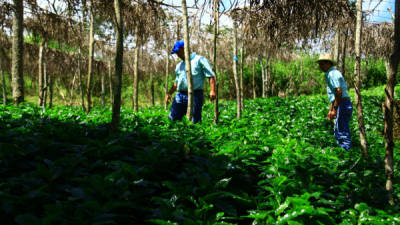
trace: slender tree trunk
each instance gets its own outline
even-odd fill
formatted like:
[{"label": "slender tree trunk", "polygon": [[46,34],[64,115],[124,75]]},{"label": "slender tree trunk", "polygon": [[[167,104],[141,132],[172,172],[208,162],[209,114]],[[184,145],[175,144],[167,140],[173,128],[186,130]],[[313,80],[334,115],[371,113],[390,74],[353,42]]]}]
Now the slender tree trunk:
[{"label": "slender tree trunk", "polygon": [[[393,102],[394,98],[394,89],[396,82],[396,73],[398,65],[398,59],[393,59],[393,54],[391,58],[386,64],[387,73],[388,81],[387,85],[385,89],[385,101],[383,106],[384,122],[385,151],[385,173],[387,178],[386,185],[386,191],[388,192],[389,200],[389,204],[394,205],[393,190],[394,168],[393,148],[394,150],[393,131],[393,110],[394,106]],[[395,57],[399,58],[398,52]]]},{"label": "slender tree trunk", "polygon": [[255,61],[253,61],[252,70],[253,74],[252,81],[252,85],[253,99],[256,99],[256,95],[255,82]]},{"label": "slender tree trunk", "polygon": [[101,85],[102,101],[102,107],[105,107],[106,101],[105,90],[106,89],[105,85],[106,87],[105,82],[105,73],[103,72],[101,72]]},{"label": "slender tree trunk", "polygon": [[48,75],[47,62],[48,61],[44,60],[43,65],[43,83],[44,83],[43,87],[42,91],[43,90],[42,94],[43,96],[43,107],[46,107],[47,103],[47,96],[48,80]]},{"label": "slender tree trunk", "polygon": [[41,40],[40,44],[39,45],[39,51],[38,70],[38,106],[41,107],[43,106],[44,99],[43,98],[44,85],[43,80],[44,80],[43,69],[43,54],[44,44],[44,40]]},{"label": "slender tree trunk", "polygon": [[116,17],[114,26],[116,27],[116,40],[117,40],[116,44],[117,50],[116,48],[115,67],[115,73],[113,77],[114,97],[113,105],[112,110],[112,114],[111,129],[115,132],[118,128],[120,120],[121,94],[122,79],[123,65],[123,24],[122,17],[121,0],[114,0],[114,4],[115,12]]},{"label": "slender tree trunk", "polygon": [[346,77],[346,71],[345,67],[346,59],[347,45],[348,33],[348,29],[346,29],[344,33],[342,45],[341,63],[341,68],[342,66],[341,70],[343,71],[341,71],[344,77]]},{"label": "slender tree trunk", "polygon": [[61,78],[57,77],[55,79],[55,85],[59,94],[61,97],[63,101],[64,106],[66,103],[67,105],[65,95],[61,89],[59,85],[60,79]]},{"label": "slender tree trunk", "polygon": [[[138,39],[138,35],[137,37],[137,42],[135,50],[134,65],[134,71],[133,94],[133,108],[135,112],[138,112],[139,105],[138,104],[138,97],[139,99],[138,92],[139,87],[138,84],[138,80],[139,80],[138,76],[139,68],[138,70],[139,64],[139,51],[141,46],[140,45]],[[139,34],[135,34],[137,35]]]},{"label": "slender tree trunk", "polygon": [[237,119],[240,119],[241,117],[241,98],[240,83],[240,79],[238,75],[237,60],[238,62],[237,53],[237,23],[235,20],[233,23],[234,30],[233,45],[233,58],[234,56],[233,65],[233,70],[235,82],[236,90],[237,109]]},{"label": "slender tree trunk", "polygon": [[[150,97],[151,104],[154,108],[155,105],[154,90],[154,84],[153,73],[154,72],[150,71],[150,95],[151,99]],[[150,67],[150,62],[149,64],[149,69]]]},{"label": "slender tree trunk", "polygon": [[[168,92],[169,74],[169,46],[167,36],[166,34],[166,46],[165,44],[166,52],[166,59],[165,76],[165,96],[166,96]],[[166,101],[164,101],[164,107],[166,111],[168,109],[168,105]]]},{"label": "slender tree trunk", "polygon": [[241,55],[240,72],[240,88],[241,104],[241,111],[245,110],[244,109],[244,97],[243,78],[244,62],[244,56],[245,52],[244,47],[244,41],[242,42],[241,51]]},{"label": "slender tree trunk", "polygon": [[178,16],[176,22],[177,24],[176,29],[177,29],[176,33],[177,35],[177,40],[181,40],[181,25],[179,17]]},{"label": "slender tree trunk", "polygon": [[341,34],[340,27],[338,24],[336,27],[335,39],[334,42],[335,40],[333,55],[333,59],[337,62],[339,62],[340,50],[340,38]]},{"label": "slender tree trunk", "polygon": [[214,124],[217,124],[219,119],[219,104],[218,106],[219,98],[219,81],[217,77],[217,40],[218,36],[219,16],[219,0],[215,0],[213,1],[214,5],[214,26],[213,45],[213,61],[214,65],[213,68],[215,75],[215,91],[216,95],[214,107]]},{"label": "slender tree trunk", "polygon": [[110,104],[113,105],[113,90],[112,75],[111,58],[108,61],[108,67],[109,71],[108,74],[109,80],[110,96]]},{"label": "slender tree trunk", "polygon": [[70,106],[72,106],[74,101],[74,96],[75,84],[77,75],[77,71],[75,69],[74,74],[71,86],[70,95]]},{"label": "slender tree trunk", "polygon": [[89,59],[88,66],[88,74],[86,91],[87,97],[87,111],[85,112],[89,113],[91,109],[91,103],[92,105],[91,98],[92,84],[93,76],[94,46],[94,13],[92,4],[92,0],[89,1],[90,18],[90,22],[89,39],[89,52],[88,61]]},{"label": "slender tree trunk", "polygon": [[271,81],[272,77],[271,79],[271,74],[269,70],[270,65],[269,58],[267,58],[266,63],[264,68],[265,72],[264,71],[265,75],[265,84],[264,84],[266,87],[266,97],[268,97],[270,92],[270,85]]},{"label": "slender tree trunk", "polygon": [[193,83],[191,71],[190,54],[190,41],[189,37],[188,16],[186,3],[186,0],[182,0],[182,6],[183,12],[182,16],[184,27],[184,42],[185,62],[185,66],[188,84],[188,98],[187,113],[187,117],[190,121],[192,118],[193,98]]},{"label": "slender tree trunk", "polygon": [[[0,69],[1,71],[1,84],[4,86],[2,87],[3,93],[3,105],[7,105],[7,91],[6,80],[3,68]],[[2,67],[1,65],[1,61],[0,64],[1,68]]]},{"label": "slender tree trunk", "polygon": [[1,60],[2,60],[0,57],[0,68],[1,66],[0,70],[2,77],[2,89],[3,105],[5,105],[6,107],[7,103],[7,92],[6,87],[5,74],[2,64]]},{"label": "slender tree trunk", "polygon": [[24,13],[23,0],[13,0],[14,6],[13,28],[12,53],[12,73],[11,71],[12,77],[12,91],[14,106],[24,102],[24,88],[23,71],[24,57],[23,59],[24,54],[23,37],[23,19],[24,21],[23,15]]},{"label": "slender tree trunk", "polygon": [[82,76],[81,69],[81,50],[79,47],[78,54],[78,72],[79,86],[81,98],[81,106],[83,111],[86,111],[85,103],[84,98],[84,89]]},{"label": "slender tree trunk", "polygon": [[263,59],[261,59],[260,62],[261,71],[262,75],[262,97],[265,98],[266,96],[266,87],[265,82],[266,84],[266,79],[264,65]]},{"label": "slender tree trunk", "polygon": [[357,0],[356,9],[357,7],[357,20],[356,29],[355,50],[356,54],[355,69],[354,76],[355,74],[355,96],[357,108],[357,113],[358,121],[360,136],[360,142],[364,157],[368,157],[367,142],[365,128],[363,113],[362,105],[361,90],[361,79],[360,75],[361,57],[361,41],[362,33],[361,35],[362,25],[362,0]]},{"label": "slender tree trunk", "polygon": [[393,133],[393,110],[394,106],[393,102],[394,98],[394,88],[396,84],[396,75],[400,59],[400,0],[395,0],[395,9],[394,28],[395,32],[394,37],[394,50],[389,60],[386,65],[388,82],[385,91],[386,97],[385,95],[384,110],[383,109],[384,117],[384,125],[385,147],[385,172],[387,180],[386,183],[386,190],[389,196],[389,204],[394,205],[393,191],[394,169],[393,148],[394,150]]},{"label": "slender tree trunk", "polygon": [[49,94],[49,108],[52,108],[53,104],[53,79],[51,75],[52,74],[48,74],[48,80],[49,88],[48,87]]}]

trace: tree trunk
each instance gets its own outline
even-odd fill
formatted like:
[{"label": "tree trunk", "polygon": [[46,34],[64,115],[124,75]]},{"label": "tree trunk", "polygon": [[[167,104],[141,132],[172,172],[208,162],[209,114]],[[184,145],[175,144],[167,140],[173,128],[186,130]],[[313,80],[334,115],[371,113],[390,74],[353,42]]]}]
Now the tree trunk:
[{"label": "tree trunk", "polygon": [[267,58],[266,61],[265,68],[264,66],[265,73],[264,71],[265,75],[265,84],[264,84],[266,88],[266,97],[268,97],[270,92],[270,85],[272,78],[271,79],[271,74],[269,70],[270,65],[269,58]]},{"label": "tree trunk", "polygon": [[[389,204],[394,205],[394,200],[392,195],[393,193],[394,166],[393,151],[394,147],[393,134],[393,109],[394,89],[396,81],[396,73],[398,64],[398,59],[394,59],[393,60],[393,54],[391,58],[386,64],[388,83],[385,89],[385,100],[383,108],[384,120],[384,126],[385,148],[385,173],[387,178],[386,185],[386,190],[389,196]],[[397,62],[392,61],[396,60]]]},{"label": "tree trunk", "polygon": [[398,65],[400,60],[400,16],[399,12],[400,8],[400,0],[395,0],[395,11],[394,28],[395,32],[394,37],[394,51],[390,57],[389,61],[386,65],[388,82],[385,91],[384,113],[384,125],[385,147],[385,172],[387,180],[386,183],[386,190],[389,196],[389,204],[394,205],[393,191],[394,169],[393,148],[394,150],[393,133],[393,112],[394,88],[396,84],[396,74],[398,69]]},{"label": "tree trunk", "polygon": [[48,80],[49,88],[48,87],[49,94],[49,108],[52,108],[53,104],[53,79],[51,75],[52,74],[48,74]]},{"label": "tree trunk", "polygon": [[105,107],[106,102],[105,89],[106,89],[105,84],[105,74],[102,70],[101,75],[101,85],[102,101],[102,107]]},{"label": "tree trunk", "polygon": [[47,95],[48,81],[48,77],[47,77],[48,75],[47,64],[46,60],[44,60],[43,65],[43,84],[44,82],[43,89],[43,93],[42,91],[43,99],[43,107],[46,107],[47,103]]},{"label": "tree trunk", "polygon": [[346,59],[347,45],[348,33],[348,29],[346,29],[344,33],[344,35],[342,45],[341,63],[341,68],[342,66],[341,70],[343,71],[341,71],[343,76],[346,77],[346,72],[345,65]]},{"label": "tree trunk", "polygon": [[[151,70],[150,73],[150,95],[151,99],[150,97],[151,104],[154,108],[155,105],[154,92],[154,85],[153,74]],[[149,67],[150,69],[150,64]]]},{"label": "tree trunk", "polygon": [[115,69],[115,73],[113,77],[114,99],[112,109],[112,114],[111,129],[115,132],[118,128],[120,120],[121,94],[122,79],[123,65],[123,24],[122,17],[121,0],[114,0],[115,16],[114,26],[116,27],[116,46]]},{"label": "tree trunk", "polygon": [[179,20],[179,17],[177,17],[176,24],[177,22],[176,30],[177,28],[176,34],[178,35],[176,36],[177,38],[175,39],[180,40],[181,40],[181,26],[180,28],[181,24]]},{"label": "tree trunk", "polygon": [[256,99],[256,95],[255,82],[255,61],[253,61],[252,70],[253,74],[252,81],[252,85],[253,99]]},{"label": "tree trunk", "polygon": [[[135,50],[134,65],[134,70],[133,89],[133,94],[132,92],[133,100],[132,105],[135,112],[138,112],[138,97],[139,99],[138,92],[138,88],[139,90],[138,83],[138,72],[139,62],[138,64],[139,58],[139,51],[141,46],[140,45],[138,40],[138,36],[137,37],[137,41]],[[139,34],[137,32],[136,35],[138,35]]]},{"label": "tree trunk", "polygon": [[215,91],[216,95],[214,107],[214,124],[218,124],[219,114],[219,104],[218,106],[219,98],[219,94],[218,96],[219,90],[218,91],[219,83],[217,77],[217,39],[218,35],[219,17],[219,0],[215,0],[213,1],[214,5],[214,26],[213,45],[213,64],[214,64],[213,68],[215,75]]},{"label": "tree trunk", "polygon": [[[165,96],[167,95],[168,91],[169,84],[168,86],[169,80],[169,46],[167,36],[166,37],[166,46],[165,44],[166,52],[166,59],[165,76]],[[164,101],[164,107],[166,111],[168,109],[168,105],[166,101]]]},{"label": "tree trunk", "polygon": [[7,103],[7,92],[6,87],[5,74],[1,61],[2,60],[0,57],[0,68],[1,66],[0,70],[2,78],[2,89],[3,105],[5,105],[6,107]]},{"label": "tree trunk", "polygon": [[241,111],[245,110],[244,109],[244,97],[243,78],[244,62],[244,56],[245,52],[244,47],[244,41],[242,42],[241,51],[241,55],[240,72],[240,88],[241,104]]},{"label": "tree trunk", "polygon": [[266,84],[265,86],[266,79],[264,65],[263,59],[261,59],[260,62],[261,71],[262,75],[262,97],[265,98],[266,96]]},{"label": "tree trunk", "polygon": [[60,77],[56,77],[55,84],[56,87],[59,93],[59,94],[61,97],[63,101],[63,104],[66,105],[67,103],[66,99],[66,95],[62,90],[59,85],[60,79]]},{"label": "tree trunk", "polygon": [[109,80],[110,96],[110,104],[113,105],[113,90],[112,75],[111,58],[108,61],[108,67],[109,71],[108,74]]},{"label": "tree trunk", "polygon": [[78,61],[77,59],[78,65],[78,72],[79,86],[81,98],[81,106],[83,111],[86,111],[85,103],[84,98],[84,89],[82,76],[81,69],[81,50],[79,47],[78,52]]},{"label": "tree trunk", "polygon": [[75,87],[76,75],[78,72],[76,69],[74,72],[74,77],[72,79],[71,89],[70,93],[70,97],[71,97],[69,101],[69,105],[72,106],[74,102],[74,93]]},{"label": "tree trunk", "polygon": [[5,75],[4,70],[1,70],[2,78],[2,87],[3,101],[3,105],[7,105],[7,95],[6,88]]},{"label": "tree trunk", "polygon": [[190,121],[192,118],[193,98],[193,83],[191,71],[190,54],[190,48],[188,20],[188,15],[187,11],[186,0],[182,0],[182,6],[183,12],[182,16],[184,27],[184,42],[185,62],[185,66],[188,84],[188,98],[187,113],[187,117]]},{"label": "tree trunk", "polygon": [[88,66],[88,74],[86,91],[87,97],[87,111],[85,112],[89,113],[91,109],[91,103],[92,105],[91,98],[92,84],[93,76],[94,46],[94,13],[92,4],[92,0],[91,0],[87,3],[89,3],[90,17],[90,21],[89,40],[89,50],[88,61],[89,59]]},{"label": "tree trunk", "polygon": [[341,34],[339,25],[337,25],[336,30],[335,37],[334,42],[335,40],[333,55],[333,59],[337,62],[339,63],[340,51],[340,38]]},{"label": "tree trunk", "polygon": [[233,58],[234,56],[233,63],[233,70],[235,82],[236,90],[237,109],[237,119],[240,119],[241,117],[241,98],[240,83],[240,79],[238,75],[238,70],[237,65],[238,61],[237,54],[237,23],[235,20],[233,23],[234,30],[233,45]]},{"label": "tree trunk", "polygon": [[72,106],[74,101],[74,95],[75,85],[77,73],[76,69],[74,72],[74,74],[71,86],[70,95],[70,106]]},{"label": "tree trunk", "polygon": [[12,91],[14,106],[24,102],[24,91],[23,68],[24,60],[23,31],[23,15],[24,13],[23,0],[13,0],[14,6],[14,13],[12,31],[13,29],[12,52]]},{"label": "tree trunk", "polygon": [[367,143],[363,113],[362,105],[361,90],[361,79],[360,75],[361,55],[361,41],[362,33],[361,35],[362,25],[362,0],[357,0],[356,9],[357,7],[357,22],[356,27],[355,50],[356,56],[354,76],[355,74],[355,86],[354,88],[355,92],[355,96],[357,108],[357,113],[358,121],[360,136],[360,142],[364,157],[368,157]]},{"label": "tree trunk", "polygon": [[43,58],[44,40],[41,40],[40,44],[39,45],[39,51],[38,70],[38,106],[41,107],[43,106],[44,98],[43,100],[44,95],[43,91],[44,91],[44,82]]}]

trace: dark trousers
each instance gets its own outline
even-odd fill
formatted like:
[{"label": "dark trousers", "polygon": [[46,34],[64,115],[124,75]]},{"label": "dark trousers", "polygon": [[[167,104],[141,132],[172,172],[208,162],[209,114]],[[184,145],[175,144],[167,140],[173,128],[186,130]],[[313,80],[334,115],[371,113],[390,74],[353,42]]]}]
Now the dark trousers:
[{"label": "dark trousers", "polygon": [[[177,120],[181,120],[185,115],[187,111],[188,98],[188,94],[184,92],[178,92],[175,97],[172,103],[170,112],[169,117],[173,121]],[[204,102],[203,91],[201,90],[196,91],[195,89],[194,94],[194,100],[192,112],[192,122],[195,123],[201,122],[202,118],[202,107]]]},{"label": "dark trousers", "polygon": [[334,134],[338,144],[341,147],[347,150],[349,150],[352,145],[352,141],[351,140],[349,124],[352,114],[353,109],[351,101],[342,101],[339,106],[338,108],[336,122],[335,120],[335,125]]}]

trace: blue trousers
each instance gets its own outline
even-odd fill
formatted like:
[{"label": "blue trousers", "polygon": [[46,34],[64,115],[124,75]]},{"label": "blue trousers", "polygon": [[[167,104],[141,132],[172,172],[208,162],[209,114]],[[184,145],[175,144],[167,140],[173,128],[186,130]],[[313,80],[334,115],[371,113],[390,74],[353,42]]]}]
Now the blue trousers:
[{"label": "blue trousers", "polygon": [[346,150],[349,150],[352,145],[352,141],[351,140],[349,124],[352,114],[353,109],[351,101],[342,101],[338,107],[337,116],[335,123],[334,134],[338,145]]},{"label": "blue trousers", "polygon": [[[178,92],[175,97],[172,103],[170,112],[169,117],[170,119],[174,121],[176,120],[180,120],[185,116],[187,111],[188,97],[187,93],[184,93]],[[204,101],[203,95],[203,91],[199,90],[199,91],[194,90],[194,100],[192,112],[192,122],[195,123],[201,122],[202,118],[202,108]]]}]

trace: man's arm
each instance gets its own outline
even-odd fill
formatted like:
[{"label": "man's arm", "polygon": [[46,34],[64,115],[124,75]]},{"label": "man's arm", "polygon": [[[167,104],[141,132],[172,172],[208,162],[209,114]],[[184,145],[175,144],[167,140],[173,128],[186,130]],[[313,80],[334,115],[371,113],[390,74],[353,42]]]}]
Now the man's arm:
[{"label": "man's arm", "polygon": [[335,99],[333,103],[333,107],[336,111],[339,106],[342,99],[342,88],[336,88],[335,91]]},{"label": "man's arm", "polygon": [[336,88],[335,91],[335,99],[333,103],[331,104],[330,109],[328,115],[328,120],[331,120],[335,118],[337,114],[337,110],[339,106],[342,99],[342,88]]},{"label": "man's arm", "polygon": [[215,81],[215,77],[211,77],[209,78],[210,86],[210,100],[212,101],[216,99],[216,91],[215,93],[216,88]]},{"label": "man's arm", "polygon": [[215,90],[216,90],[215,80],[215,76],[214,72],[211,67],[211,65],[207,59],[203,57],[201,57],[201,58],[199,61],[201,65],[204,76],[209,78],[210,86],[210,100],[212,101],[216,98],[216,94]]},{"label": "man's arm", "polygon": [[168,105],[171,99],[172,94],[176,91],[177,87],[177,85],[175,82],[168,92],[166,96],[166,99],[165,100]]}]

